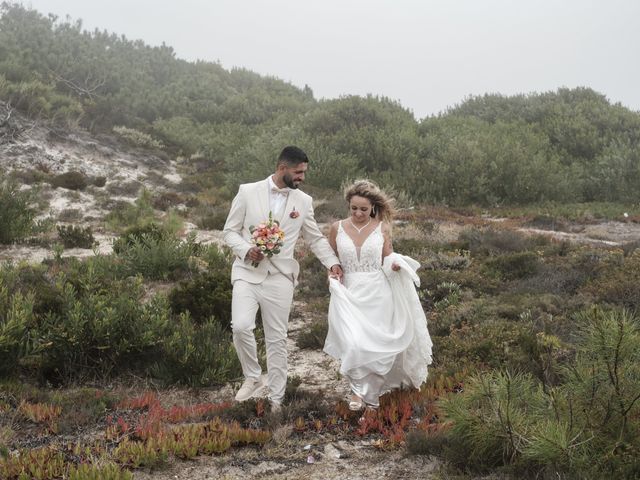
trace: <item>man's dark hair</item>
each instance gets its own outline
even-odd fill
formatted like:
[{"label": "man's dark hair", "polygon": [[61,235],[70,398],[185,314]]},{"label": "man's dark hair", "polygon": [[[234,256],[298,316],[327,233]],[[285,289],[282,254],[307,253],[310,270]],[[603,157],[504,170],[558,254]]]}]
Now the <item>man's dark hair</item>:
[{"label": "man's dark hair", "polygon": [[278,158],[278,163],[286,163],[290,167],[297,165],[301,163],[308,163],[309,159],[304,151],[298,147],[294,146],[286,146],[281,152]]}]

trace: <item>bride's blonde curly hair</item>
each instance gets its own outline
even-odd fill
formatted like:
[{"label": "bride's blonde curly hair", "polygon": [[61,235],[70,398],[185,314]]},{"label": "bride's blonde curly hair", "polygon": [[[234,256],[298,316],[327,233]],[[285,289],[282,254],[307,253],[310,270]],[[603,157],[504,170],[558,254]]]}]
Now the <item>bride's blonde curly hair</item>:
[{"label": "bride's blonde curly hair", "polygon": [[363,179],[357,181],[345,188],[344,193],[345,200],[349,203],[352,197],[359,196],[368,199],[372,205],[372,209],[371,216],[382,220],[388,223],[391,222],[395,213],[394,205],[395,201],[380,189],[377,184],[369,180]]}]

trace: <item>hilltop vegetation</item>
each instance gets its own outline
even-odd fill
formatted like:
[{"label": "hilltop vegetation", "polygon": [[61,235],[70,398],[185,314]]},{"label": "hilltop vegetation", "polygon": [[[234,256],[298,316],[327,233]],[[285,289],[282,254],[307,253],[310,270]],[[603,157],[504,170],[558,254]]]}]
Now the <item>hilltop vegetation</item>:
[{"label": "hilltop vegetation", "polygon": [[640,199],[640,115],[617,104],[613,106],[606,97],[586,87],[508,97],[494,94],[468,98],[442,114],[417,121],[409,110],[386,98],[349,96],[317,102],[309,86],[301,89],[275,78],[263,77],[245,69],[225,70],[218,62],[188,62],[177,58],[170,45],[154,47],[104,31],[85,32],[80,21],[63,20],[5,2],[0,9],[0,98],[31,117],[44,119],[61,129],[81,127],[97,132],[118,132],[131,142],[165,150],[170,154],[190,158],[199,170],[198,188],[216,188],[229,197],[239,182],[263,177],[272,169],[272,159],[284,143],[302,144],[312,157],[313,169],[309,184],[335,190],[343,179],[366,175],[407,193],[415,201],[456,205],[475,204],[487,206],[551,201],[564,202],[609,201],[635,203]]}]

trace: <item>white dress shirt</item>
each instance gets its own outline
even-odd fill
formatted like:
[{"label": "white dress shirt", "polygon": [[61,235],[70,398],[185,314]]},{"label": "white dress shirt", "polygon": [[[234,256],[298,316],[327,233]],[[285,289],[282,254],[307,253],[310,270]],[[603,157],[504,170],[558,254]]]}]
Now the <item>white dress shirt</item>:
[{"label": "white dress shirt", "polygon": [[269,185],[269,189],[270,209],[274,218],[280,218],[286,203],[290,189],[287,187],[281,189],[277,186],[273,180],[273,175],[268,178]]}]

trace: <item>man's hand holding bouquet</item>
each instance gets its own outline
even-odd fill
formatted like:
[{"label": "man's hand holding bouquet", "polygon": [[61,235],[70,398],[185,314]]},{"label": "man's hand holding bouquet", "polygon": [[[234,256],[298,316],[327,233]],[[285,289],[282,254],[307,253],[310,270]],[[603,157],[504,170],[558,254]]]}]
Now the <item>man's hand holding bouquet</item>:
[{"label": "man's hand holding bouquet", "polygon": [[[267,221],[261,223],[256,226],[250,226],[249,230],[252,236],[251,240],[254,245],[259,248],[262,253],[269,258],[279,253],[284,241],[284,233],[281,229],[278,221],[273,219],[271,211],[269,213],[269,217]],[[260,263],[256,261],[252,261],[252,266],[257,267]]]}]

